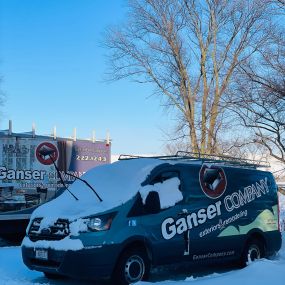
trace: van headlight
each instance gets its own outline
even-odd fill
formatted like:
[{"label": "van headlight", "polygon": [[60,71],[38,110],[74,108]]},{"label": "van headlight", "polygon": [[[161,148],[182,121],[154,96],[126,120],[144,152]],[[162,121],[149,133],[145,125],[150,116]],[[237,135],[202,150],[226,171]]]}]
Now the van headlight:
[{"label": "van headlight", "polygon": [[114,213],[110,213],[103,215],[96,216],[90,217],[88,219],[87,225],[89,230],[94,231],[105,231],[110,229],[111,227],[112,222],[116,214],[116,212],[112,212]]}]

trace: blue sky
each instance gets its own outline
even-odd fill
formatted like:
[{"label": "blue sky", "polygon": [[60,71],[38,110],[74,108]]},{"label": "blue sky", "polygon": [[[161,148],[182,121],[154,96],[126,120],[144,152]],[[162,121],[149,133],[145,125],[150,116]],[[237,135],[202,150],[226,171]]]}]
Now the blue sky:
[{"label": "blue sky", "polygon": [[31,124],[35,121],[37,134],[50,134],[55,124],[59,136],[71,136],[75,126],[79,138],[91,137],[92,132],[95,128],[97,138],[105,138],[109,129],[113,142],[112,153],[160,153],[165,142],[165,138],[161,129],[171,129],[171,121],[169,116],[165,115],[159,99],[153,96],[151,86],[136,84],[126,80],[113,83],[103,82],[104,74],[107,70],[106,61],[107,50],[102,49],[103,34],[105,29],[110,25],[120,23],[126,16],[125,0],[0,0],[0,75],[3,81],[1,87],[6,97],[4,106],[1,108],[0,129],[7,129],[9,119],[13,120],[13,132],[31,131]]}]

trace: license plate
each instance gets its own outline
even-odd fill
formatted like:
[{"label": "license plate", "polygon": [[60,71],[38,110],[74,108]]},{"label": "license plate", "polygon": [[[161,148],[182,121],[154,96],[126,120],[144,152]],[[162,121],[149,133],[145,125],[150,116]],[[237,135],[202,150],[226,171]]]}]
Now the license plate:
[{"label": "license plate", "polygon": [[48,251],[46,250],[36,250],[35,254],[35,258],[37,259],[46,260],[48,259]]}]

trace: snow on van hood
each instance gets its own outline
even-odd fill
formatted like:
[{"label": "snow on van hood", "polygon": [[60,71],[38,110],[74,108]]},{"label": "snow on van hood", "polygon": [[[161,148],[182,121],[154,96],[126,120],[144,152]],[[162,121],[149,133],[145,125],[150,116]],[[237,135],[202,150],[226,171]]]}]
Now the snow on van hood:
[{"label": "snow on van hood", "polygon": [[92,215],[109,210],[124,203],[136,195],[136,193],[141,189],[141,184],[146,178],[153,168],[166,162],[157,159],[144,158],[138,159],[122,160],[114,163],[93,168],[83,175],[81,178],[86,180],[96,191],[104,202],[100,202],[92,190],[88,187],[82,181],[76,180],[73,184],[69,186],[69,190],[80,200],[76,201],[72,195],[65,190],[63,194],[51,201],[42,205],[33,212],[31,219],[32,220],[37,217],[43,217],[52,224],[57,218],[65,218],[71,221],[80,218]]}]

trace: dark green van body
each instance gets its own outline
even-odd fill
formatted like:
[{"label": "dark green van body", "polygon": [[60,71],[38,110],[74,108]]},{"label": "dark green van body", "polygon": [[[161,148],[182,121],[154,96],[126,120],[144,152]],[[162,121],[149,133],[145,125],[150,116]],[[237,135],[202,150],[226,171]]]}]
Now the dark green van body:
[{"label": "dark green van body", "polygon": [[[111,276],[119,257],[126,249],[139,246],[145,248],[153,266],[181,262],[190,262],[197,263],[236,260],[240,259],[247,241],[253,238],[260,240],[264,246],[264,256],[270,256],[281,248],[281,236],[278,226],[278,208],[277,187],[273,176],[270,172],[262,171],[251,168],[227,166],[220,164],[207,165],[200,163],[172,163],[166,162],[154,168],[141,186],[156,184],[175,177],[180,179],[180,189],[184,199],[169,208],[157,210],[146,208],[139,193],[122,205],[98,215],[115,215],[110,230],[95,232],[90,231],[84,232],[73,238],[82,240],[84,248],[76,251],[62,251],[48,248],[48,259],[44,260],[35,258],[35,248],[22,246],[23,262],[31,269],[44,272],[55,273],[77,278],[98,279]],[[40,235],[35,240],[45,239]]]}]

